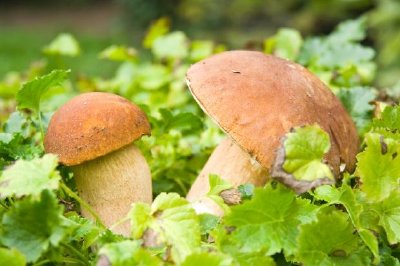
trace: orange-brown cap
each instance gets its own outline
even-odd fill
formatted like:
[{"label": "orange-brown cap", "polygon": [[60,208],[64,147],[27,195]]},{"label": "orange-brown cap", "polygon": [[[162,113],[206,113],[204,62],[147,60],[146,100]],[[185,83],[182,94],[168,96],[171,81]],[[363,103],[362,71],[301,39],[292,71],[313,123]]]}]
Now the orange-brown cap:
[{"label": "orange-brown cap", "polygon": [[53,116],[50,122],[44,141],[44,145],[46,153],[53,153],[58,155],[61,163],[68,165],[76,165],[86,161],[94,159],[119,149],[133,142],[142,136],[150,134],[150,125],[144,112],[138,107],[122,97],[110,93],[94,92],[92,93],[85,93],[73,98],[59,109]]},{"label": "orange-brown cap", "polygon": [[342,105],[332,92],[315,76],[305,68],[295,63],[259,52],[251,51],[228,51],[216,55],[192,65],[187,74],[187,81],[192,94],[206,113],[214,119],[225,132],[231,136],[236,143],[249,153],[266,168],[270,170],[276,156],[276,152],[280,145],[280,139],[294,127],[318,123],[323,129],[329,133],[331,141],[331,149],[325,158],[333,169],[334,173],[338,175],[341,162],[345,163],[348,170],[353,171],[355,163],[355,156],[358,150],[358,136],[354,124]]}]

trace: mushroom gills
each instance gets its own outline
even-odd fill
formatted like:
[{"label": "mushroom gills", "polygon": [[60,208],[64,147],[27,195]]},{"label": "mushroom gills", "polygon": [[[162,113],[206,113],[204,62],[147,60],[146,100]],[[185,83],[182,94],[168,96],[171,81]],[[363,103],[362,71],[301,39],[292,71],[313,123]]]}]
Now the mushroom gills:
[{"label": "mushroom gills", "polygon": [[[80,195],[98,214],[103,223],[108,227],[116,223],[127,215],[133,202],[139,202],[152,203],[152,187],[150,170],[144,157],[139,150],[133,143],[125,147],[101,157],[91,160],[78,165],[72,166],[77,188]],[[129,222],[124,222],[113,228],[114,232],[122,234],[126,236],[130,235],[130,227]],[[90,214],[84,209],[82,209],[82,215],[88,218],[92,218]]]},{"label": "mushroom gills", "polygon": [[264,185],[268,179],[268,170],[264,168],[232,140],[228,138],[220,143],[215,149],[208,160],[206,164],[193,184],[187,196],[188,200],[193,203],[193,206],[198,213],[202,213],[207,212],[219,216],[223,215],[223,213],[219,206],[210,199],[205,197],[210,189],[209,180],[209,174],[215,174],[227,181],[235,188],[242,184],[249,183],[259,186]]}]

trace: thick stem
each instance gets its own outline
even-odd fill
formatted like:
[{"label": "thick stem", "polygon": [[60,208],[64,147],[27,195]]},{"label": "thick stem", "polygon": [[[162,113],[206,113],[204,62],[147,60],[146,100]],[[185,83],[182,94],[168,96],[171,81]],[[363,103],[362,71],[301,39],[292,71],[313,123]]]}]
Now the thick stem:
[{"label": "thick stem", "polygon": [[223,213],[221,209],[210,199],[204,197],[208,192],[210,188],[209,183],[209,174],[218,174],[222,179],[226,180],[236,187],[242,184],[249,183],[259,186],[264,185],[268,178],[268,171],[252,158],[248,153],[244,151],[230,139],[226,139],[220,143],[213,152],[199,175],[193,184],[187,196],[188,201],[195,203],[193,205],[197,212],[207,212],[221,216]]},{"label": "thick stem", "polygon": [[[132,144],[119,150],[91,161],[72,167],[74,174],[78,191],[80,195],[98,214],[103,223],[108,227],[122,219],[128,214],[132,203],[137,202],[142,202],[151,203],[152,197],[151,174],[145,159],[137,147]],[[113,231],[128,236],[130,233],[130,226],[128,221],[113,228]],[[86,217],[92,218],[89,212],[82,208],[82,214]]]}]

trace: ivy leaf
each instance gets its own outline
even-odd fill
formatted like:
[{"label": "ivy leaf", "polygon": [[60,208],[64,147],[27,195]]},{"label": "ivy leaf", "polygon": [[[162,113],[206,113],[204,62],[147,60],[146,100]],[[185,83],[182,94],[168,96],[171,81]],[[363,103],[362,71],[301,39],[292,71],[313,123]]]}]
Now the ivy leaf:
[{"label": "ivy leaf", "polygon": [[239,247],[239,253],[258,253],[263,252],[267,255],[271,255],[279,252],[283,249],[286,255],[293,254],[296,244],[296,238],[298,234],[298,228],[300,224],[310,222],[314,219],[316,206],[312,205],[308,200],[297,198],[292,191],[280,185],[274,188],[270,185],[263,189],[257,188],[252,199],[231,208],[231,214],[225,217],[225,225],[236,229],[228,236],[235,245]]},{"label": "ivy leaf", "polygon": [[34,159],[30,161],[19,160],[12,166],[4,171],[0,178],[0,197],[4,198],[12,196],[19,197],[32,195],[30,196],[37,198],[45,190],[53,190],[58,188],[60,179],[61,179],[60,175],[56,168],[58,164],[58,160],[56,156],[52,154],[47,154],[40,158]]},{"label": "ivy leaf", "polygon": [[80,53],[80,49],[78,41],[70,34],[66,33],[60,33],[48,46],[44,47],[43,52],[48,55],[61,55],[74,57],[79,55]]},{"label": "ivy leaf", "polygon": [[56,197],[50,192],[46,190],[42,192],[39,202],[29,197],[27,197],[20,201],[16,202],[14,206],[5,213],[2,219],[2,226],[0,240],[5,246],[18,249],[26,258],[28,262],[34,262],[46,251],[51,247],[56,247],[65,236],[71,228],[68,228],[65,218],[62,216],[63,212],[63,208],[59,205]]},{"label": "ivy leaf", "polygon": [[232,264],[232,259],[229,257],[225,255],[218,253],[203,252],[201,253],[194,253],[186,257],[185,261],[180,265],[183,266],[205,266],[203,265],[212,266],[231,266]]},{"label": "ivy leaf", "polygon": [[379,225],[383,227],[386,233],[388,241],[391,245],[395,244],[400,242],[400,194],[398,190],[394,190],[387,198],[382,201],[371,204],[371,209],[375,211],[379,216]]},{"label": "ivy leaf", "polygon": [[283,145],[279,150],[271,175],[272,177],[293,188],[298,193],[302,193],[316,186],[323,184],[329,184],[334,183],[334,177],[328,165],[322,162],[324,154],[328,152],[330,147],[329,135],[317,125],[311,125],[313,126],[298,127],[292,132],[288,133],[282,141]]},{"label": "ivy leaf", "polygon": [[367,265],[371,265],[370,254],[365,246],[360,245],[360,239],[354,232],[352,224],[348,222],[349,217],[344,213],[333,210],[331,213],[319,212],[317,221],[307,224],[301,225],[297,245],[296,259],[304,265],[317,265],[336,266],[341,265],[345,266],[350,265],[358,266]]},{"label": "ivy leaf", "polygon": [[365,150],[357,155],[358,162],[356,170],[356,175],[359,176],[362,183],[361,190],[366,193],[367,199],[374,201],[378,201],[382,200],[390,195],[391,191],[398,189],[398,180],[400,176],[400,157],[396,155],[400,150],[400,144],[390,139],[385,139],[380,135],[373,133],[369,133],[365,135],[365,141],[367,146]]},{"label": "ivy leaf", "polygon": [[[141,247],[142,242],[138,241],[126,240],[125,241],[114,243],[109,243],[103,246],[99,251],[99,255],[105,256],[108,261],[114,266],[136,265],[139,266],[161,266],[162,264],[161,260],[154,256],[152,256],[150,252],[142,248]],[[100,256],[100,260],[102,259]]]},{"label": "ivy leaf", "polygon": [[368,87],[352,87],[351,89],[345,88],[340,89],[337,95],[352,118],[359,132],[364,133],[368,128],[371,122],[373,114],[374,106],[369,103],[376,98],[376,91]]},{"label": "ivy leaf", "polygon": [[38,77],[35,79],[24,84],[18,92],[16,97],[18,109],[25,109],[25,108],[33,110],[35,112],[40,112],[40,101],[42,96],[52,87],[60,85],[63,81],[67,79],[67,77],[71,70],[53,70],[52,72],[46,75]]},{"label": "ivy leaf", "polygon": [[26,260],[23,254],[18,251],[19,250],[13,249],[0,248],[0,265],[15,266],[25,266],[26,264]]}]

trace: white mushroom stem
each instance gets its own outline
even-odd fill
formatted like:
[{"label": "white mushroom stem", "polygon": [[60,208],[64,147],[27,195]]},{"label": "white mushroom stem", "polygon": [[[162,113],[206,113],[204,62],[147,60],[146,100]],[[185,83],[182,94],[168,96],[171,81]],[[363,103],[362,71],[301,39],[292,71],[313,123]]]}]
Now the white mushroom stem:
[{"label": "white mushroom stem", "polygon": [[[149,168],[145,159],[138,148],[132,144],[123,148],[101,157],[72,167],[76,183],[77,189],[82,199],[88,203],[99,216],[102,222],[109,227],[124,218],[128,213],[133,202],[139,202],[152,203],[152,193],[151,176]],[[113,232],[128,236],[130,233],[130,223],[127,221],[113,228]],[[92,218],[89,212],[82,208],[82,213],[84,217]]]},{"label": "white mushroom stem", "polygon": [[268,171],[264,168],[247,153],[244,151],[230,139],[224,139],[215,149],[208,160],[206,164],[188,192],[187,199],[192,202],[196,212],[201,213],[207,212],[215,215],[222,216],[223,212],[220,207],[210,199],[205,197],[210,188],[209,183],[209,175],[214,174],[219,175],[222,179],[226,180],[235,187],[237,187],[242,184],[249,183],[259,186],[264,185],[268,178]]}]

